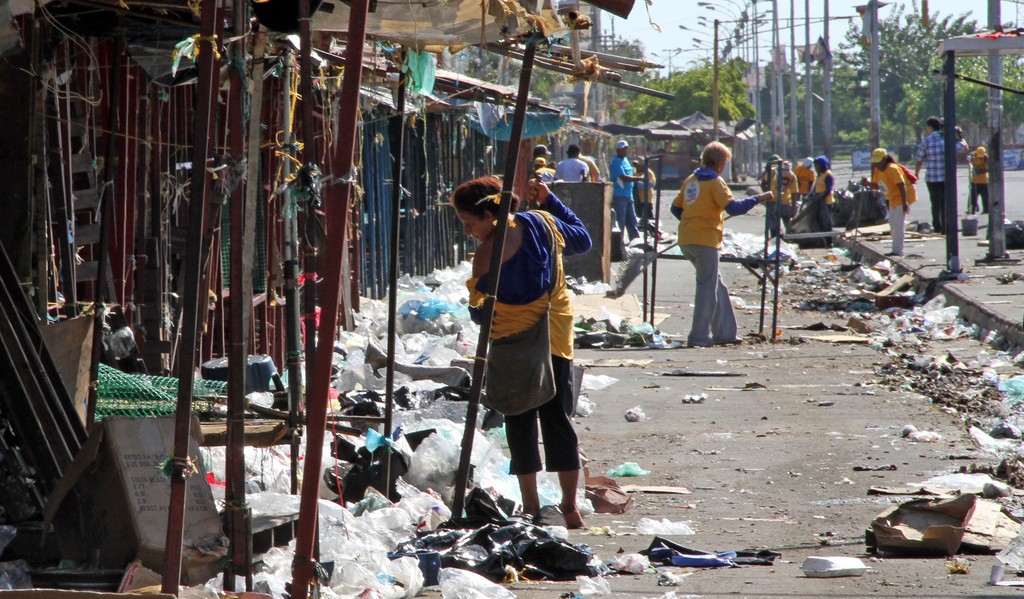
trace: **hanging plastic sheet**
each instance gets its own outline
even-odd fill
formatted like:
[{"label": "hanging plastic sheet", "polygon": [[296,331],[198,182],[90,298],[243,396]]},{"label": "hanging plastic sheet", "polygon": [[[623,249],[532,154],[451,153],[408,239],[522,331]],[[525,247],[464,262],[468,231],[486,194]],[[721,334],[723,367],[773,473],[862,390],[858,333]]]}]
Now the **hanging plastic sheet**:
[{"label": "hanging plastic sheet", "polygon": [[406,54],[404,68],[409,73],[408,87],[408,91],[415,93],[428,95],[432,93],[434,88],[436,67],[433,55],[427,52],[421,52],[410,50]]},{"label": "hanging plastic sheet", "polygon": [[[510,137],[512,122],[494,107],[488,104],[478,104],[476,117],[469,116],[467,120],[469,125],[474,129],[498,141],[508,141]],[[570,122],[567,114],[527,112],[524,125],[523,138],[527,139],[556,132]]]}]

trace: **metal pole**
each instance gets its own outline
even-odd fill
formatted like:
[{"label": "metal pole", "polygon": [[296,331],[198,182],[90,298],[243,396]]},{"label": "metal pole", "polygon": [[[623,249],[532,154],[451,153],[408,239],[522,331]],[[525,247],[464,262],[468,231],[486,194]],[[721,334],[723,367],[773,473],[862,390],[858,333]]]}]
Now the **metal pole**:
[{"label": "metal pole", "polygon": [[879,50],[880,46],[878,36],[878,0],[869,0],[866,9],[868,11],[866,16],[869,22],[870,48],[869,58],[870,66],[870,139],[871,148],[873,149],[881,146],[880,139],[880,107]]},{"label": "metal pole", "polygon": [[[300,412],[303,400],[302,362],[298,281],[298,242],[297,219],[293,186],[288,186],[284,192],[286,199],[282,213],[283,227],[283,262],[285,309],[285,356],[288,379],[288,395],[289,427],[291,438],[291,477],[290,486],[292,495],[298,493],[298,469],[299,439],[297,433]],[[283,80],[282,93],[282,135],[286,157],[282,162],[282,180],[287,181],[291,177],[294,149],[292,110],[292,90],[291,86],[293,62],[291,53],[287,45],[282,53]]]},{"label": "metal pole", "polygon": [[813,155],[813,97],[812,88],[810,26],[810,0],[805,0],[805,52],[804,56],[805,68],[805,129],[806,155]]},{"label": "metal pole", "polygon": [[205,303],[205,290],[201,287],[203,259],[206,244],[206,213],[209,189],[206,165],[210,152],[212,123],[218,90],[218,72],[214,49],[216,43],[218,2],[208,0],[202,3],[200,44],[203,45],[198,57],[198,77],[196,98],[194,139],[187,239],[187,250],[184,255],[185,269],[182,303],[181,337],[179,363],[179,382],[175,415],[174,447],[171,455],[170,498],[163,570],[162,593],[177,595],[181,571],[181,554],[185,506],[186,476],[192,472],[188,452],[190,437],[192,395],[195,375],[195,363],[200,316],[206,312],[199,307]]},{"label": "metal pole", "polygon": [[944,110],[945,118],[943,128],[944,146],[945,199],[944,214],[946,241],[947,266],[943,274],[947,277],[954,277],[961,272],[958,241],[956,166],[956,147],[957,141],[955,129],[956,125],[955,62],[955,53],[947,50],[944,57]]},{"label": "metal pole", "polygon": [[754,18],[751,23],[751,28],[754,46],[755,87],[754,96],[755,117],[757,121],[756,132],[756,155],[754,163],[755,167],[754,171],[759,173],[761,168],[761,162],[763,154],[762,143],[762,126],[763,112],[761,109],[761,72],[759,50],[759,44],[757,26],[758,21],[757,4],[757,0],[753,0]]},{"label": "metal pole", "polygon": [[[656,224],[660,223],[660,215],[661,195],[663,168],[663,155],[660,154],[656,157],[657,161],[657,174],[656,193],[654,210],[655,222]],[[655,317],[657,274],[658,254],[657,250],[651,269],[651,283],[650,306],[650,322],[653,328]]]},{"label": "metal pole", "polygon": [[[831,88],[832,70],[832,60],[829,54],[826,54],[825,62],[823,72],[823,92],[824,104],[822,118],[823,144],[823,151],[826,156],[832,156]],[[823,40],[825,44],[826,48],[830,48],[829,35],[829,0],[824,0]]]},{"label": "metal pole", "polygon": [[[1002,141],[1001,134],[1003,111],[1003,99],[1002,90],[990,86],[988,93],[990,135],[989,146],[989,178],[988,191],[989,197],[988,236],[989,244],[986,260],[1000,260],[1008,257],[1005,240],[1004,217],[1004,177],[1002,159]],[[1001,57],[993,51],[988,58],[988,80],[998,85],[1002,85],[1002,66]],[[988,0],[988,22],[990,30],[994,30],[1001,25],[1001,0]]]},{"label": "metal pole", "polygon": [[[642,321],[647,323],[648,309],[648,265],[645,259],[643,263],[642,274],[642,293],[643,297],[642,314]],[[640,206],[645,206],[650,184],[649,171],[649,157],[645,156],[643,161],[644,185],[640,192],[641,196],[640,201]],[[649,234],[650,220],[647,218],[647,223],[644,227],[643,230],[645,253],[649,245]],[[654,253],[657,254],[657,242],[655,239],[655,244]]]},{"label": "metal pole", "polygon": [[772,66],[772,80],[770,84],[772,89],[770,105],[770,112],[772,127],[772,151],[781,155],[785,154],[783,145],[780,143],[781,127],[780,123],[781,119],[780,109],[782,105],[780,71],[776,60],[779,50],[778,7],[778,0],[772,0],[772,45],[770,53],[770,62]]},{"label": "metal pole", "polygon": [[[388,332],[386,366],[386,383],[384,425],[384,436],[391,438],[393,423],[394,383],[395,357],[397,341],[397,283],[399,275],[400,221],[402,195],[402,185],[405,127],[406,118],[405,113],[407,78],[405,73],[400,75],[397,93],[397,111],[400,121],[398,132],[397,148],[393,149],[391,233],[390,253],[389,257]],[[386,454],[385,470],[386,496],[390,498],[393,491],[390,454]]]},{"label": "metal pole", "polygon": [[795,16],[795,0],[790,0],[790,46],[790,144],[795,158],[798,146],[798,135],[799,129],[798,124],[797,101],[796,90],[797,92],[796,49]]},{"label": "metal pole", "polygon": [[[225,590],[234,591],[236,574],[246,577],[246,590],[252,590],[251,564],[246,553],[251,537],[248,530],[245,485],[244,443],[249,337],[252,302],[252,258],[254,251],[256,196],[259,178],[246,176],[245,185],[238,184],[230,198],[230,215],[232,246],[230,272],[230,342],[228,354],[228,386],[225,508],[231,556],[225,569],[223,585]],[[237,39],[231,44],[232,66],[229,71],[230,85],[229,139],[231,155],[239,166],[247,163],[246,156],[243,106],[247,104],[256,115],[255,126],[259,127],[259,104],[245,102],[249,94],[244,75],[248,35]],[[233,21],[237,24],[247,24],[247,4],[238,2],[234,7]],[[262,47],[254,49],[253,69],[262,71]],[[258,145],[259,136],[250,136],[250,145]],[[255,88],[262,86],[262,78],[252,80]],[[258,175],[258,169],[248,169],[249,174]],[[260,34],[256,43],[263,41]],[[249,126],[253,125],[251,114]]]},{"label": "metal pole", "polygon": [[317,503],[318,487],[316,483],[322,473],[322,447],[325,435],[328,390],[330,385],[333,353],[333,334],[337,330],[343,253],[340,248],[348,244],[347,232],[350,201],[355,180],[350,176],[353,167],[362,65],[362,57],[369,0],[352,0],[345,57],[346,71],[342,82],[340,107],[337,118],[340,128],[337,138],[337,151],[340,177],[337,201],[325,203],[327,236],[326,246],[336,249],[325,254],[322,285],[322,303],[324,308],[319,329],[329,336],[328,340],[318,346],[314,359],[315,373],[307,404],[306,454],[303,466],[303,480],[308,483],[303,486],[300,503],[300,514],[293,567],[293,582],[291,592],[293,599],[307,599],[314,568],[313,553],[318,517]]},{"label": "metal pole", "polygon": [[[765,215],[763,239],[763,249],[761,265],[761,291],[759,325],[759,334],[764,335],[765,311],[767,296],[768,272],[766,259],[768,255],[770,230],[772,214],[767,203],[765,205]],[[776,178],[778,178],[781,171],[781,164],[776,161],[768,164],[769,180],[770,180],[772,169],[776,169]]]},{"label": "metal pole", "polygon": [[475,431],[493,318],[494,299],[500,275],[501,261],[512,199],[511,195],[517,169],[518,151],[525,123],[526,106],[536,50],[539,35],[531,35],[526,42],[522,63],[519,87],[508,145],[505,171],[502,185],[501,200],[488,272],[488,285],[484,292],[485,300],[483,310],[484,321],[480,328],[475,359],[460,458],[456,477],[452,511],[454,518],[462,517],[466,490],[469,480],[470,459]]},{"label": "metal pole", "polygon": [[719,46],[719,30],[720,20],[716,18],[714,22],[713,51],[713,104],[712,108],[713,116],[713,134],[715,142],[719,140],[719,77],[720,69]]},{"label": "metal pole", "polygon": [[[313,241],[318,233],[319,218],[313,196],[313,185],[320,185],[314,178],[320,177],[319,156],[314,115],[315,98],[311,60],[311,33],[310,0],[298,0],[300,45],[299,68],[300,73],[299,90],[302,105],[303,171],[305,182],[310,185],[304,216],[303,270],[304,280],[302,288],[304,333],[304,354],[306,358],[306,389],[312,389],[314,373],[312,357],[316,352],[318,335],[316,314],[317,304],[317,273],[318,265],[317,248]],[[325,343],[333,348],[334,331],[330,330]]]}]

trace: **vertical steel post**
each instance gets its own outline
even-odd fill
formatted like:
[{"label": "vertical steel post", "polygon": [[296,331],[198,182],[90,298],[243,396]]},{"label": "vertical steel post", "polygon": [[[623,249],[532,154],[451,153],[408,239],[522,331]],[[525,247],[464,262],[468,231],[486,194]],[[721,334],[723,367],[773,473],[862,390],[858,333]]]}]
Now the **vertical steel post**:
[{"label": "vertical steel post", "polygon": [[[407,75],[400,72],[397,94],[397,111],[399,120],[397,148],[393,150],[391,223],[391,242],[389,251],[388,332],[386,366],[386,381],[384,427],[384,435],[389,439],[392,433],[393,421],[395,358],[397,339],[397,283],[399,274],[400,226],[402,194],[402,181],[404,170],[405,105],[406,101]],[[394,490],[390,454],[385,453],[385,476],[386,486],[385,495],[390,498]]]},{"label": "vertical steel post", "polygon": [[716,18],[714,21],[713,46],[713,82],[712,91],[713,97],[712,101],[713,123],[713,136],[715,141],[719,141],[719,81],[720,69],[719,46],[719,32],[720,20]]},{"label": "vertical steel post", "polygon": [[206,299],[206,291],[201,287],[203,260],[205,252],[206,214],[209,188],[206,164],[209,157],[213,114],[218,92],[218,71],[214,48],[216,43],[218,4],[217,0],[204,0],[201,11],[201,49],[197,61],[198,75],[194,130],[194,139],[187,239],[187,250],[184,255],[185,269],[184,291],[181,307],[182,312],[179,366],[179,383],[175,416],[174,448],[170,459],[172,464],[170,498],[162,584],[162,592],[177,595],[180,581],[186,478],[191,469],[188,448],[190,437],[192,395],[195,375],[195,362],[200,315],[206,312],[199,307]]},{"label": "vertical steel post", "polygon": [[829,0],[824,0],[823,38],[826,48],[826,54],[823,72],[823,95],[824,103],[822,115],[823,146],[823,153],[827,156],[832,157],[831,87],[832,73],[832,60],[830,55],[829,28]]},{"label": "vertical steel post", "polygon": [[[806,155],[813,155],[813,102],[811,65],[810,16],[810,0],[805,0],[805,51],[804,55],[805,69],[805,131]],[[796,164],[796,156],[794,156],[794,164]]]},{"label": "vertical steel post", "polygon": [[[251,537],[247,524],[251,519],[247,514],[245,486],[244,441],[249,339],[252,304],[252,259],[254,251],[256,196],[259,178],[247,176],[239,181],[230,198],[231,244],[229,298],[230,321],[228,361],[228,386],[225,508],[230,546],[230,557],[224,575],[223,586],[225,590],[235,591],[235,576],[244,576],[246,589],[252,591],[252,575],[247,550]],[[259,102],[250,102],[245,70],[249,36],[239,36],[231,45],[229,120],[229,137],[230,153],[239,170],[235,175],[241,178],[241,168],[254,153],[246,150],[244,105],[250,107],[249,127],[253,125],[252,112],[259,116]],[[236,34],[248,28],[247,3],[237,2],[233,8],[233,22]],[[253,52],[253,72],[262,71],[262,46]],[[254,90],[263,86],[261,78],[252,80]],[[250,136],[249,144],[258,146],[258,136]],[[255,168],[247,169],[247,173],[258,173],[258,152]],[[262,43],[261,33],[256,39],[257,45]],[[258,116],[255,122],[258,132],[259,122]],[[262,97],[255,90],[253,97]]]},{"label": "vertical steel post", "polygon": [[[989,177],[988,192],[989,196],[988,237],[989,243],[986,260],[1001,260],[1008,257],[1006,249],[1004,221],[1005,210],[1004,197],[1004,171],[1002,161],[1002,143],[1003,97],[1002,90],[992,86],[988,91],[988,106],[990,131],[989,148]],[[993,51],[988,58],[988,79],[998,85],[1002,85],[1002,58]],[[989,29],[994,30],[1001,25],[1001,0],[988,0],[988,19]]]},{"label": "vertical steel post", "polygon": [[470,460],[476,427],[491,330],[496,290],[500,276],[501,262],[512,199],[512,189],[518,164],[519,149],[525,122],[527,101],[539,34],[533,34],[527,40],[523,56],[519,87],[508,145],[500,206],[488,272],[488,283],[484,293],[485,300],[482,312],[484,319],[480,329],[472,376],[472,383],[467,410],[460,459],[456,476],[452,511],[454,519],[461,517],[464,507],[465,491],[469,481]]},{"label": "vertical steel post", "polygon": [[958,140],[956,135],[955,52],[947,50],[944,57],[943,79],[945,121],[943,126],[945,189],[944,221],[946,240],[946,269],[943,274],[947,277],[954,278],[961,272],[958,241],[959,231],[957,215],[956,145]]},{"label": "vertical steel post", "polygon": [[340,189],[336,201],[325,203],[327,238],[326,247],[333,249],[325,254],[322,284],[322,303],[324,307],[319,328],[328,338],[319,345],[314,358],[315,375],[307,399],[306,457],[303,466],[303,480],[308,482],[302,488],[296,549],[292,569],[293,577],[291,594],[294,599],[307,599],[314,569],[313,554],[318,515],[318,481],[322,473],[322,447],[325,436],[326,417],[333,353],[333,337],[338,323],[343,251],[339,249],[348,243],[347,230],[354,179],[352,175],[356,137],[363,49],[369,0],[351,0],[347,43],[344,54],[346,68],[341,89],[340,108],[338,114],[339,132],[337,138],[338,172]]},{"label": "vertical steel post", "polygon": [[[298,0],[300,49],[299,64],[300,77],[299,86],[302,108],[303,168],[311,184],[313,176],[319,175],[319,156],[314,115],[315,99],[311,59],[311,27],[310,0]],[[303,255],[303,280],[302,293],[304,305],[302,319],[305,325],[304,352],[306,359],[306,390],[312,389],[314,373],[312,356],[316,353],[318,331],[316,310],[317,306],[317,272],[318,264],[317,247],[312,241],[317,234],[316,227],[318,223],[317,209],[311,196],[305,208]],[[325,342],[333,348],[333,329]]]},{"label": "vertical steel post", "polygon": [[879,65],[880,58],[879,54],[880,48],[878,26],[878,0],[869,0],[866,7],[870,38],[869,42],[870,84],[870,142],[872,150],[881,146],[880,137],[880,88]]}]

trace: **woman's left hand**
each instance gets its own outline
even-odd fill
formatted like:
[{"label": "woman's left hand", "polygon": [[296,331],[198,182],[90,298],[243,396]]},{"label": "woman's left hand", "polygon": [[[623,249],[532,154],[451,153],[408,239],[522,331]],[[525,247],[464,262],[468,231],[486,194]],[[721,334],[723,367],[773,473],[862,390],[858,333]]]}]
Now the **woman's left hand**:
[{"label": "woman's left hand", "polygon": [[527,198],[530,205],[542,207],[546,204],[548,196],[552,193],[546,184],[536,179],[530,179],[527,184]]}]

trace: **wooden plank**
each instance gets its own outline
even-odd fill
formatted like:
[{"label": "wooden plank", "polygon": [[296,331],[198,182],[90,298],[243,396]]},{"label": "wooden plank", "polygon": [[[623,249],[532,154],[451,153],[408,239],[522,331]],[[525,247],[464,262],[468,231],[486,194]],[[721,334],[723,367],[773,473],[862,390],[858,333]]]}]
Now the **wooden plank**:
[{"label": "wooden plank", "polygon": [[99,203],[99,189],[91,188],[87,189],[76,190],[73,192],[74,202],[74,209],[76,212],[90,210],[95,210]]},{"label": "wooden plank", "polygon": [[86,173],[94,173],[93,157],[91,153],[80,152],[71,155],[70,164],[71,171],[73,174]]},{"label": "wooden plank", "polygon": [[99,241],[101,224],[97,223],[90,223],[76,226],[74,239],[76,248],[97,243]]},{"label": "wooden plank", "polygon": [[[283,422],[251,421],[245,425],[244,446],[265,448],[288,443],[290,439],[289,430],[287,424]],[[226,446],[227,440],[227,426],[226,422],[201,423],[203,438],[202,445],[207,447],[220,446]]]}]

